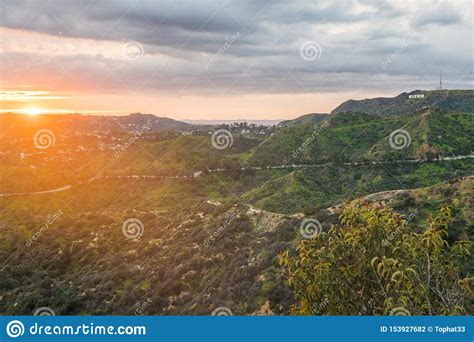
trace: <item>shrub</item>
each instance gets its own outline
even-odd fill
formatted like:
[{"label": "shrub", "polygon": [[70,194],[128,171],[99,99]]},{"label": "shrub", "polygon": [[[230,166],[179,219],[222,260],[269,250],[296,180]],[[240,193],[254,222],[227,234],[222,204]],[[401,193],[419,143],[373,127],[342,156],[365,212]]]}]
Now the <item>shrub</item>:
[{"label": "shrub", "polygon": [[464,314],[468,312],[472,293],[470,286],[472,279],[460,276],[460,270],[470,255],[471,242],[466,238],[449,246],[446,240],[448,224],[451,220],[451,210],[446,206],[442,206],[437,216],[428,220],[426,228],[422,234],[411,231],[405,218],[391,209],[375,205],[364,205],[358,204],[345,208],[340,216],[341,224],[333,226],[328,232],[324,232],[312,239],[301,241],[295,254],[286,251],[280,255],[280,262],[286,269],[288,283],[298,304],[290,308],[293,314],[307,315],[316,314],[341,315],[384,315],[401,313],[415,315],[445,315]]}]

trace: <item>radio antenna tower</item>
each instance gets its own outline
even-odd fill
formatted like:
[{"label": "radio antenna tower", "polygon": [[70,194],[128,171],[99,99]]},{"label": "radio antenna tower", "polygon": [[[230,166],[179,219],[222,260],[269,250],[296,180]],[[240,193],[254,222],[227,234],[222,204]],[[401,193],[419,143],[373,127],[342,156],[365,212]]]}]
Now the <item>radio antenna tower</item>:
[{"label": "radio antenna tower", "polygon": [[440,77],[438,90],[443,90],[442,79],[442,72],[440,72]]}]

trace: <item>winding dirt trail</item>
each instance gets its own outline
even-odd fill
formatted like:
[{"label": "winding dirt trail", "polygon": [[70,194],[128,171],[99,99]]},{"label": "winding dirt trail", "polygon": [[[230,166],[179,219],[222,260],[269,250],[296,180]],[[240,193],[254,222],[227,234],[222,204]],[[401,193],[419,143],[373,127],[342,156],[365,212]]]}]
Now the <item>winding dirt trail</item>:
[{"label": "winding dirt trail", "polygon": [[[280,165],[264,166],[260,167],[256,166],[244,167],[233,169],[220,168],[194,172],[190,175],[177,176],[139,175],[112,176],[98,177],[94,177],[88,180],[88,182],[103,179],[187,179],[196,178],[207,173],[227,172],[234,171],[257,170],[282,169],[294,169],[311,168],[324,167],[335,163],[329,162],[331,163],[315,164],[294,164]],[[349,162],[341,163],[342,165],[351,166],[391,164],[413,163],[436,162],[474,158],[474,151],[468,155],[464,155],[445,157],[441,157],[437,159],[430,160],[418,159],[417,160],[413,159],[390,161],[369,161]],[[54,189],[35,192],[23,193],[0,193],[0,197],[18,196],[25,195],[34,195],[60,192],[72,189],[72,185],[66,185],[62,187]]]}]

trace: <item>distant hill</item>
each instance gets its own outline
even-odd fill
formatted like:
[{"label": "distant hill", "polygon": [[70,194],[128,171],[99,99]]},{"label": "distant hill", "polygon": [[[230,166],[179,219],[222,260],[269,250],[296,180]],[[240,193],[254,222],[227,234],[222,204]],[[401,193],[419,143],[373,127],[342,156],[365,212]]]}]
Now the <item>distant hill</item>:
[{"label": "distant hill", "polygon": [[68,132],[95,132],[112,131],[131,132],[141,128],[145,125],[145,130],[150,132],[167,130],[176,131],[192,131],[197,126],[165,117],[159,117],[152,114],[147,114],[135,113],[124,116],[108,116],[73,114],[47,114],[32,116],[23,114],[5,113],[0,116],[0,126],[2,129],[2,136],[13,135],[30,134],[40,129],[50,129],[55,131]]},{"label": "distant hill", "polygon": [[[436,107],[442,109],[460,112],[474,112],[474,90],[438,90],[432,91],[416,90],[409,93],[404,93],[392,98],[384,97],[360,100],[349,100],[341,104],[330,113],[333,114],[352,111],[361,112],[382,116],[403,115],[410,114],[424,107],[429,106]],[[413,95],[424,96],[422,97],[413,97]]]},{"label": "distant hill", "polygon": [[234,119],[230,119],[228,120],[224,119],[218,120],[220,119],[210,120],[203,120],[196,119],[192,120],[183,120],[184,122],[196,125],[200,125],[209,126],[226,124],[229,125],[236,123],[243,123],[245,122],[250,125],[253,124],[258,126],[262,125],[263,126],[271,126],[279,124],[283,120],[267,120],[261,119],[263,120]]},{"label": "distant hill", "polygon": [[122,125],[122,129],[129,130],[125,127],[133,127],[137,125],[141,125],[145,124],[149,121],[151,124],[151,131],[170,130],[185,131],[189,131],[195,128],[195,126],[191,124],[165,117],[159,117],[152,114],[148,114],[134,113],[126,116],[118,116],[114,117],[114,120]]},{"label": "distant hill", "polygon": [[285,127],[289,126],[296,125],[311,123],[318,123],[330,117],[327,113],[309,113],[296,118],[295,119],[282,121],[277,125],[280,127]]}]

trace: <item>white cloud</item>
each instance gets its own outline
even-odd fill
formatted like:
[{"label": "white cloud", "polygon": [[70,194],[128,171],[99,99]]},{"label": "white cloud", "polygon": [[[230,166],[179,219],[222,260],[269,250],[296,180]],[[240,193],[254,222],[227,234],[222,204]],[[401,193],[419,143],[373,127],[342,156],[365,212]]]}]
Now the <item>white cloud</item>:
[{"label": "white cloud", "polygon": [[[439,70],[445,71],[446,83],[454,87],[469,87],[472,80],[472,21],[464,20],[469,14],[469,2],[399,1],[385,1],[357,0],[339,2],[327,1],[310,2],[306,1],[205,1],[196,6],[194,1],[140,1],[136,2],[120,1],[76,2],[50,1],[46,3],[28,0],[5,0],[1,3],[7,14],[1,25],[14,29],[25,29],[24,33],[14,30],[3,30],[1,70],[6,81],[28,80],[28,74],[22,75],[26,60],[40,56],[40,64],[49,73],[66,74],[83,80],[83,87],[100,83],[109,86],[114,91],[139,89],[182,92],[186,94],[245,93],[265,93],[344,92],[362,88],[409,90],[412,85],[423,88],[433,88]],[[145,56],[136,61],[124,63],[120,58],[122,43],[131,40],[138,41],[144,46]],[[300,44],[309,40],[316,41],[322,48],[322,58],[309,62],[302,59],[299,53]],[[240,36],[206,69],[201,67],[219,52],[228,37],[238,32]],[[392,60],[386,68],[380,68],[388,59]],[[62,39],[56,39],[60,31]]]}]

